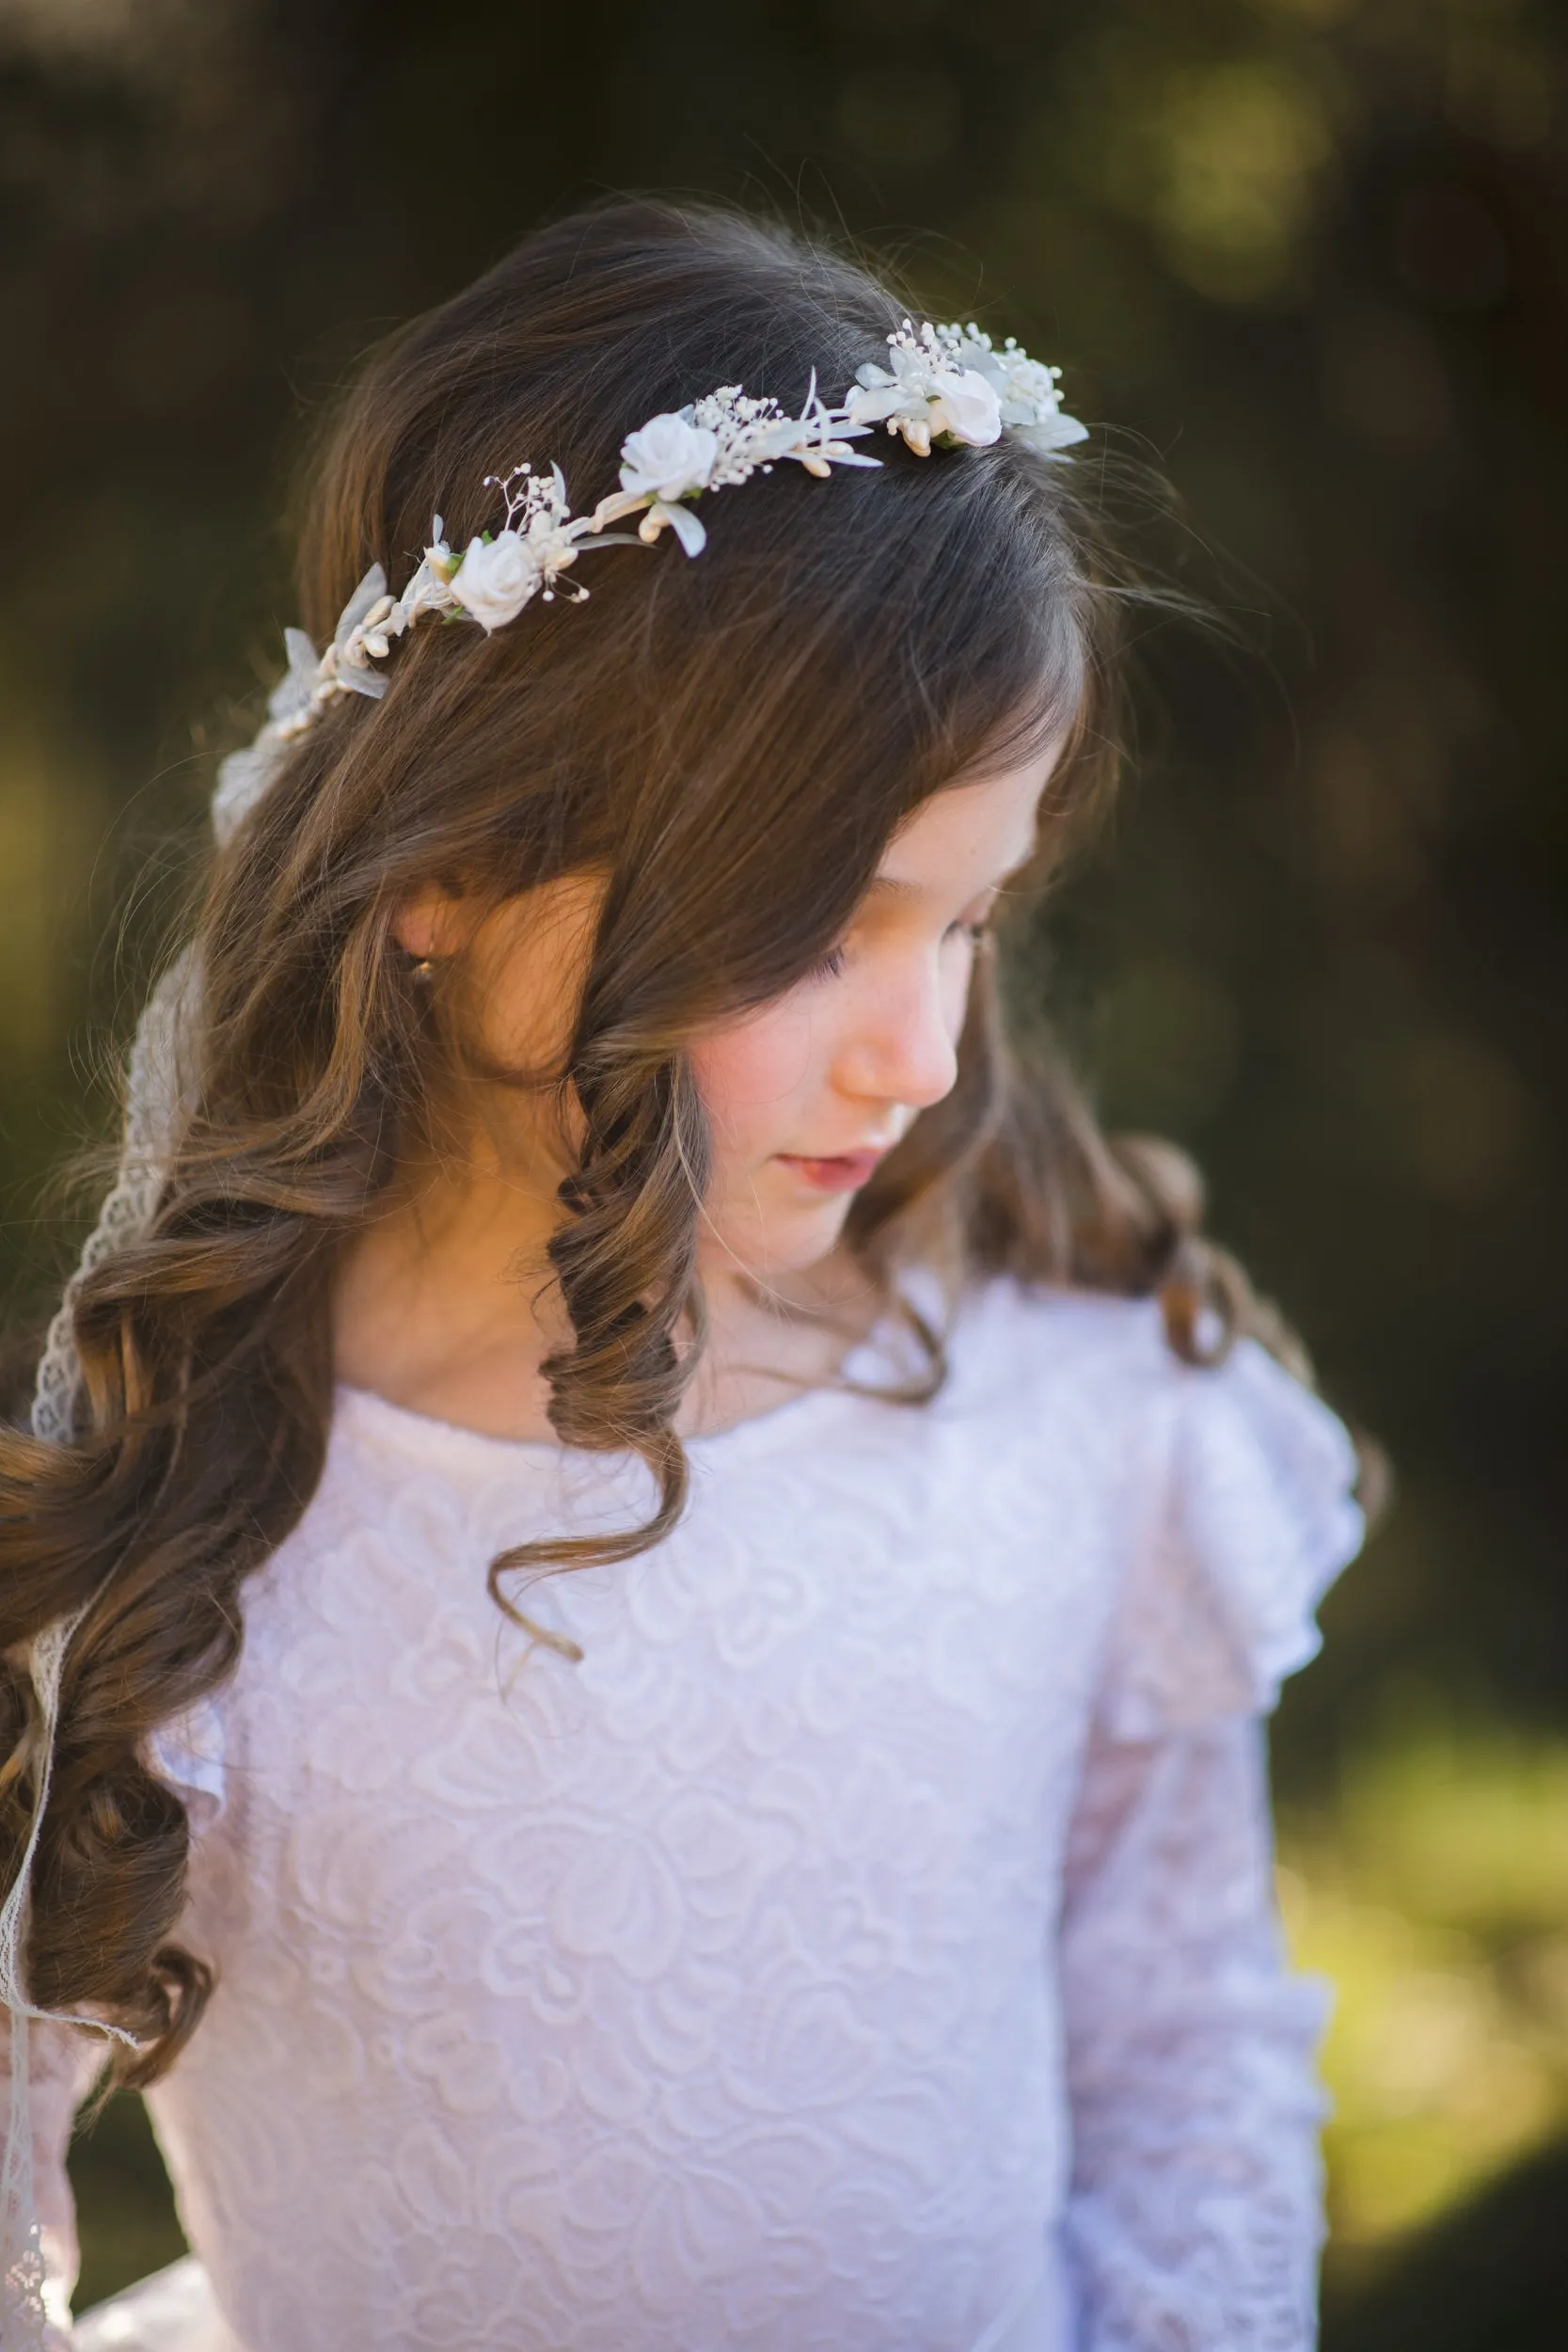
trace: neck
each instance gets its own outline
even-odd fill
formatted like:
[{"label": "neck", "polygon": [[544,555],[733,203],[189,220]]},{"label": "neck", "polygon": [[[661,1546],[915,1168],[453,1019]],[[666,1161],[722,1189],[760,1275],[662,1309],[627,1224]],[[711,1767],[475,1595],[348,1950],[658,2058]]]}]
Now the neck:
[{"label": "neck", "polygon": [[[571,1332],[546,1253],[562,1217],[556,1192],[568,1163],[561,1145],[539,1133],[525,1152],[485,1128],[471,1136],[464,1153],[422,1152],[406,1166],[388,1204],[344,1254],[333,1298],[337,1376],[406,1407],[500,1437],[549,1439],[548,1387],[539,1368],[551,1350],[571,1344]],[[842,1250],[810,1270],[762,1286],[717,1248],[699,1254],[709,1336],[680,1422],[685,1434],[721,1427],[761,1412],[828,1378],[872,1318],[876,1302],[866,1277]]]}]

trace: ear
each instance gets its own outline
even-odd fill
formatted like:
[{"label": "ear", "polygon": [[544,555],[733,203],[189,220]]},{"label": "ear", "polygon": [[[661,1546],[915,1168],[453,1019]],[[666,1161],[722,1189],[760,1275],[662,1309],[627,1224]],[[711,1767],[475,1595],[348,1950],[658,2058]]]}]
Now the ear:
[{"label": "ear", "polygon": [[461,898],[436,882],[425,883],[406,896],[399,906],[392,924],[392,933],[399,946],[417,961],[436,961],[451,956],[466,945],[473,921]]}]

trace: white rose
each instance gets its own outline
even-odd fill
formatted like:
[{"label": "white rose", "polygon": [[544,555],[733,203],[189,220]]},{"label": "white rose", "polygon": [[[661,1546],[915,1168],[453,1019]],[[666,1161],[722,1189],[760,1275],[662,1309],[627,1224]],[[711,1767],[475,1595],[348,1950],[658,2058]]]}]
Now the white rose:
[{"label": "white rose", "polygon": [[657,417],[627,437],[622,448],[621,482],[626,492],[642,495],[654,493],[666,501],[676,500],[692,490],[705,487],[718,452],[718,437],[712,430],[697,426],[677,414],[668,413]]},{"label": "white rose", "polygon": [[451,594],[488,632],[514,620],[538,588],[540,576],[536,559],[516,532],[504,530],[489,544],[479,538],[472,539],[450,585]]},{"label": "white rose", "polygon": [[941,379],[941,398],[931,406],[930,422],[932,433],[946,432],[962,443],[977,446],[990,445],[1000,437],[1002,425],[1000,404],[995,387],[974,369],[967,369],[951,378],[944,374]]}]

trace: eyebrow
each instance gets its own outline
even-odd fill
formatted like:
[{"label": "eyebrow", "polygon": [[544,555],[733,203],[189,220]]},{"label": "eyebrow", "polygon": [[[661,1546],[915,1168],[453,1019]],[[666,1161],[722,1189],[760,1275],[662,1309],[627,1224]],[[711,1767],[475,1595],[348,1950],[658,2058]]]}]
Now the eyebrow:
[{"label": "eyebrow", "polygon": [[[897,877],[877,874],[870,882],[865,893],[866,899],[878,898],[901,902],[922,899],[927,894],[922,885]],[[1011,866],[1001,880],[981,885],[975,896],[989,890],[1000,896],[1005,892],[1007,881],[1019,870],[1019,866]]]}]

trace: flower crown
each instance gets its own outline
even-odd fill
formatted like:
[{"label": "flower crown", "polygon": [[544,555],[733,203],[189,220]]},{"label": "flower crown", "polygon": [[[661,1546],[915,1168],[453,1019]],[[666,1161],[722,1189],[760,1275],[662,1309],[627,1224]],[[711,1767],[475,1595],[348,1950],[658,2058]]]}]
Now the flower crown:
[{"label": "flower crown", "polygon": [[[1086,437],[1086,427],[1061,410],[1057,369],[1033,359],[1010,338],[999,348],[977,326],[906,322],[888,339],[888,365],[864,362],[840,406],[827,407],[812,383],[801,417],[785,417],[778,402],[723,386],[675,413],[657,415],[627,437],[621,451],[621,486],[586,516],[572,516],[561,468],[538,474],[526,463],[484,482],[501,494],[506,521],[457,552],[447,545],[438,515],[417,572],[395,599],[377,563],[358,584],[324,655],[296,628],[284,632],[290,669],[269,701],[269,718],[254,746],[225,763],[219,813],[236,818],[285,742],[306,731],[327,703],[346,692],[380,699],[389,683],[379,668],[395,640],[424,613],[469,617],[488,632],[512,622],[534,596],[586,601],[587,589],[563,578],[586,548],[654,542],[669,527],[689,557],[702,552],[707,534],[690,501],[790,461],[825,479],[835,466],[876,467],[882,461],[849,447],[880,423],[924,458],[936,447],[990,445],[1008,426],[1037,453],[1053,456]],[[635,535],[608,528],[635,515],[641,516]]]}]

